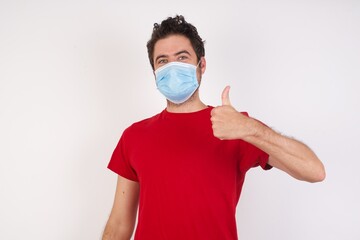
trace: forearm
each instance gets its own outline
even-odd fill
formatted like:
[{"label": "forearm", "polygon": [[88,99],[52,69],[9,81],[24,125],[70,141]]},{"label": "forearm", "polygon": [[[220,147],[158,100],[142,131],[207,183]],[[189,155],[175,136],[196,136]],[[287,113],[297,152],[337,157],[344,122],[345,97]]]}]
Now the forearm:
[{"label": "forearm", "polygon": [[102,240],[129,240],[131,237],[133,230],[134,229],[130,227],[126,227],[119,224],[115,224],[114,222],[108,222],[105,228],[102,238]]},{"label": "forearm", "polygon": [[253,119],[249,118],[249,123],[252,127],[253,131],[242,139],[254,145],[270,155],[269,164],[286,172],[297,179],[312,182],[322,181],[325,177],[325,173],[324,166],[312,150],[304,144],[294,139],[282,135],[267,127]]}]

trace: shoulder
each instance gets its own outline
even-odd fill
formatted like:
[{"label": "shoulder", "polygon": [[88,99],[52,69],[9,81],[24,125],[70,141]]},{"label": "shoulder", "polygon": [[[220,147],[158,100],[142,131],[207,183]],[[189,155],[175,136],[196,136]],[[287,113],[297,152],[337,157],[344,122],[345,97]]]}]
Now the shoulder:
[{"label": "shoulder", "polygon": [[160,119],[161,119],[161,114],[163,113],[159,113],[157,114],[139,121],[135,122],[125,129],[124,133],[122,134],[125,135],[143,133],[148,130],[152,128],[158,124]]}]

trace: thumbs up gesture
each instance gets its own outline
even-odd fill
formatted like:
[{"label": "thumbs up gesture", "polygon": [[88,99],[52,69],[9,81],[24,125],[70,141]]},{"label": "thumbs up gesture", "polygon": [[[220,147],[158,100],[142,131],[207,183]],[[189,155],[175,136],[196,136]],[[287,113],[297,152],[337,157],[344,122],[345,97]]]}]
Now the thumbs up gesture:
[{"label": "thumbs up gesture", "polygon": [[213,131],[214,136],[222,140],[240,139],[244,139],[247,135],[251,134],[251,130],[250,126],[251,122],[251,118],[250,118],[239,112],[231,105],[229,94],[230,86],[226,86],[222,93],[222,105],[214,108],[211,112],[211,119]]}]

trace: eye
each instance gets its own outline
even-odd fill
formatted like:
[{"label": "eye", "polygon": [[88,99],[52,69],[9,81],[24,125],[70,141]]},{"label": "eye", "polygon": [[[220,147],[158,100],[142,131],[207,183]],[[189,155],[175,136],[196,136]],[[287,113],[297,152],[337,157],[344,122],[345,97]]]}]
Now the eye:
[{"label": "eye", "polygon": [[184,61],[188,59],[188,57],[184,55],[180,56],[178,58],[179,61]]},{"label": "eye", "polygon": [[160,61],[159,59],[157,63],[160,64],[158,65],[165,64],[169,61],[166,59],[160,59]]}]

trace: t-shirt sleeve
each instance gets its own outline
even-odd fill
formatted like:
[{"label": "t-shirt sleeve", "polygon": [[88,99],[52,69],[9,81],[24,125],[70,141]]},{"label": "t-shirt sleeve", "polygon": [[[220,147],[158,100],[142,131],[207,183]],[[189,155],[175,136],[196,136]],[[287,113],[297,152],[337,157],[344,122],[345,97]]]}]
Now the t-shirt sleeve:
[{"label": "t-shirt sleeve", "polygon": [[[246,157],[249,162],[248,163],[248,168],[250,168],[260,166],[265,170],[268,170],[272,168],[272,166],[268,164],[269,156],[268,154],[255,146],[249,143],[246,143]],[[248,113],[244,112],[241,113],[249,117]],[[259,121],[261,123],[265,125],[266,126],[265,124]]]},{"label": "t-shirt sleeve", "polygon": [[268,170],[272,168],[272,166],[268,164],[269,156],[267,153],[256,147],[254,145],[248,144],[248,147],[247,145],[249,155],[248,158],[251,159],[252,159],[252,164],[251,162],[250,168],[253,167],[261,166],[263,170]]},{"label": "t-shirt sleeve", "polygon": [[115,149],[114,150],[110,160],[108,164],[108,169],[109,169],[121,176],[130,180],[134,181],[138,181],[138,178],[136,172],[131,165],[130,160],[128,154],[127,155],[128,150],[126,147],[126,136],[125,132],[124,132],[119,141]]}]

